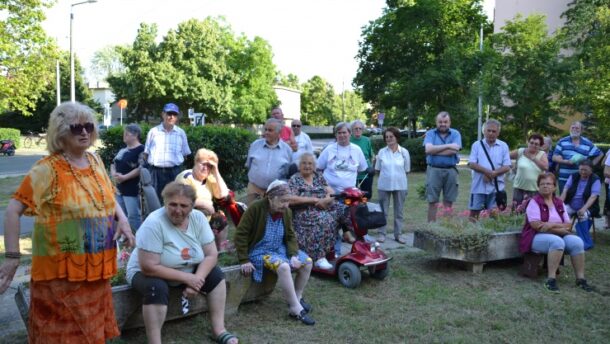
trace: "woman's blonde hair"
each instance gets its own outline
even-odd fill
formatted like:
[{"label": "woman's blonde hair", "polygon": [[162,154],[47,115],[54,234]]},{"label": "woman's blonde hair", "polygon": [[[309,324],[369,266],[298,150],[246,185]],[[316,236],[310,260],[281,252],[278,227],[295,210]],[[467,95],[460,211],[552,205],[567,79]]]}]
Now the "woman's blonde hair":
[{"label": "woman's blonde hair", "polygon": [[83,121],[93,123],[94,129],[90,136],[90,146],[94,145],[98,137],[97,123],[94,111],[89,107],[83,104],[76,102],[64,102],[55,108],[50,115],[48,124],[46,140],[47,140],[47,148],[50,154],[61,153],[65,150],[65,144],[64,139],[71,134],[69,125]]}]

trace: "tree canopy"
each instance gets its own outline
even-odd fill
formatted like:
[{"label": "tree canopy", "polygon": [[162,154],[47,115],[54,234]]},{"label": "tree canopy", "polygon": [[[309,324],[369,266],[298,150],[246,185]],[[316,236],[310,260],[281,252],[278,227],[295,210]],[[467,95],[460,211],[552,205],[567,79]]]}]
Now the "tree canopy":
[{"label": "tree canopy", "polygon": [[[23,132],[30,130],[36,132],[40,132],[46,130],[50,113],[57,106],[56,87],[56,82],[54,78],[46,83],[44,88],[39,97],[31,108],[25,114],[18,111],[12,111],[0,116],[0,126],[19,129]],[[77,57],[75,60],[75,94],[77,100],[89,106],[96,111],[101,112],[101,106],[93,99],[92,94],[87,85],[83,77],[83,70]],[[69,52],[65,51],[60,52],[58,60],[60,63],[60,102],[70,101],[70,71]],[[56,69],[55,63],[49,63],[46,67],[49,73],[54,74]]]},{"label": "tree canopy", "polygon": [[488,33],[492,27],[487,23],[479,0],[457,0],[453,1],[431,0],[408,1],[404,0],[387,0],[387,7],[381,17],[369,23],[363,30],[357,57],[359,66],[354,83],[364,100],[370,102],[375,110],[386,113],[386,121],[395,125],[406,124],[408,118],[419,118],[425,123],[433,124],[435,114],[441,110],[446,110],[451,113],[455,123],[459,122],[465,126],[476,122],[476,81],[479,74],[478,46],[477,41],[481,24]]},{"label": "tree canopy", "polygon": [[99,81],[105,81],[108,77],[122,73],[125,71],[125,67],[121,61],[121,55],[118,46],[107,46],[95,52],[91,61],[90,69],[93,76]]},{"label": "tree canopy", "polygon": [[548,36],[544,15],[532,15],[525,18],[518,16],[505,24],[501,31],[489,37],[488,41],[485,67],[486,99],[492,106],[492,114],[503,122],[502,135],[511,143],[524,142],[532,131],[546,134],[555,134],[559,131],[552,126],[552,122],[564,122],[557,101],[562,95],[569,69],[563,61],[560,51],[559,40],[554,36]]},{"label": "tree canopy", "polygon": [[593,137],[597,140],[610,140],[610,39],[610,0],[576,0],[571,3],[568,9],[563,15],[566,20],[565,29],[562,36],[564,47],[573,53],[568,59],[574,71],[569,80],[573,81],[566,97],[561,101],[566,108],[584,113],[592,126],[591,131]]},{"label": "tree canopy", "polygon": [[192,107],[197,111],[205,113],[209,122],[229,122],[237,120],[242,123],[251,123],[262,122],[269,110],[278,101],[272,88],[276,74],[271,48],[266,41],[258,37],[251,40],[242,35],[237,37],[222,19],[207,18],[202,20],[192,19],[179,24],[177,28],[169,31],[160,43],[156,43],[157,26],[142,23],[133,45],[128,48],[118,48],[126,72],[108,78],[109,83],[119,98],[128,98],[132,112],[137,115],[136,120],[142,115],[157,114],[163,104],[170,101],[179,104],[184,109]]},{"label": "tree canopy", "polygon": [[44,9],[52,4],[52,1],[42,0],[0,0],[0,13],[6,13],[6,19],[0,20],[0,113],[8,111],[18,111],[28,115],[47,84],[53,77],[53,72],[47,67],[56,55],[56,46],[43,30],[41,23],[44,19]]}]

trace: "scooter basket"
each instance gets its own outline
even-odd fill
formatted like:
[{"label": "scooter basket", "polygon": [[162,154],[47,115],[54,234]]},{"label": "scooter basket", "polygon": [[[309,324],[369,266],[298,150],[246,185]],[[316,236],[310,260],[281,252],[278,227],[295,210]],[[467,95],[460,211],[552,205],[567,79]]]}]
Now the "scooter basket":
[{"label": "scooter basket", "polygon": [[385,216],[379,204],[367,202],[367,203],[358,205],[355,212],[356,220],[359,229],[374,229],[382,227],[386,225],[387,223]]}]

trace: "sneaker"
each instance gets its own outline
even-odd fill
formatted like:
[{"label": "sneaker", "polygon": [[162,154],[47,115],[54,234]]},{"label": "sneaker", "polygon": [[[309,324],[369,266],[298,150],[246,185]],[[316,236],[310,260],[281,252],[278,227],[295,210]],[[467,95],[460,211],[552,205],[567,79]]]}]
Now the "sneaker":
[{"label": "sneaker", "polygon": [[315,266],[320,269],[325,270],[331,270],[333,269],[333,265],[329,263],[327,259],[325,258],[320,258],[315,262]]},{"label": "sneaker", "polygon": [[190,308],[189,301],[185,296],[181,296],[181,303],[182,311],[183,315],[186,315],[189,311]]},{"label": "sneaker", "polygon": [[303,324],[308,325],[314,325],[316,321],[309,316],[308,315],[304,308],[300,313],[301,314],[296,315],[291,313],[289,313],[290,317],[294,318],[294,319],[302,322]]},{"label": "sneaker", "polygon": [[594,291],[594,288],[587,283],[586,279],[577,279],[576,282],[576,286],[579,287],[587,292],[591,292]]},{"label": "sneaker", "polygon": [[301,305],[305,311],[306,313],[310,313],[312,311],[312,307],[311,304],[307,303],[302,297],[299,301]]},{"label": "sneaker", "polygon": [[556,279],[552,278],[548,278],[544,285],[546,289],[552,292],[558,293],[559,292],[559,288],[558,288]]}]

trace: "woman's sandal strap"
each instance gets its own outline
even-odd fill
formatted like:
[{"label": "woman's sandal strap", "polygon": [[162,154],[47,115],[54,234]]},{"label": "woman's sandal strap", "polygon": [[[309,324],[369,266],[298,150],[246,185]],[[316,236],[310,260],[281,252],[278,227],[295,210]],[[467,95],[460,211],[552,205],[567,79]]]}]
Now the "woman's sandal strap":
[{"label": "woman's sandal strap", "polygon": [[221,344],[228,344],[231,339],[236,338],[237,340],[237,337],[231,333],[227,331],[225,331],[216,337],[215,342]]}]

